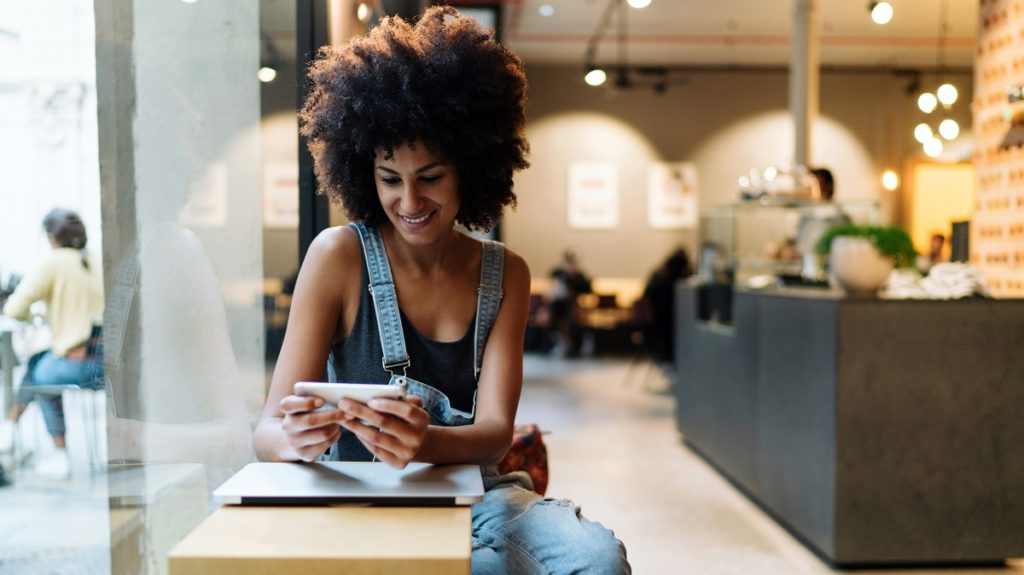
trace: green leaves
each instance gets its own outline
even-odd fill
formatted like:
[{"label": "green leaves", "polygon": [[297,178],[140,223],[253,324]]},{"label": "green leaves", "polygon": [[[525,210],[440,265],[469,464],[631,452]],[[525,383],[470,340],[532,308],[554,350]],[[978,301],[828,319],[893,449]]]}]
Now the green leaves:
[{"label": "green leaves", "polygon": [[834,237],[845,236],[861,237],[869,240],[881,254],[892,256],[896,267],[913,267],[917,256],[909,236],[902,228],[889,226],[863,226],[852,224],[845,224],[831,228],[824,233],[815,246],[815,251],[820,254],[825,255],[829,254]]}]

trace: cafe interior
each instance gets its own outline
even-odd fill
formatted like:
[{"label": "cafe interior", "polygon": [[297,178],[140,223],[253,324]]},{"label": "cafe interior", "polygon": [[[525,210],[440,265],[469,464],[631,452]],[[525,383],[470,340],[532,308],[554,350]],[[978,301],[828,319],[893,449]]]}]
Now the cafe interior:
[{"label": "cafe interior", "polygon": [[[502,242],[526,261],[532,276],[517,424],[546,446],[545,464],[530,473],[549,498],[569,499],[622,540],[635,573],[808,574],[840,572],[978,574],[1024,573],[1024,129],[1024,0],[453,0],[446,3],[477,19],[524,62],[529,86],[527,116],[530,167],[515,175],[516,203],[484,237]],[[304,73],[320,46],[344,44],[390,14],[413,19],[435,1],[417,0],[4,0],[0,16],[0,307],[52,248],[41,222],[54,207],[78,213],[103,277],[103,380],[96,386],[51,386],[14,421],[7,417],[34,356],[54,345],[45,304],[0,316],[0,382],[5,423],[0,430],[0,573],[104,573],[347,572],[467,573],[469,537],[454,570],[360,558],[366,570],[327,565],[330,552],[289,564],[264,548],[247,564],[193,557],[196,535],[224,511],[212,491],[255,458],[252,441],[286,331],[296,277],[313,237],[350,220],[319,188],[296,114],[309,89]],[[63,401],[67,446],[53,442],[41,402]]]}]

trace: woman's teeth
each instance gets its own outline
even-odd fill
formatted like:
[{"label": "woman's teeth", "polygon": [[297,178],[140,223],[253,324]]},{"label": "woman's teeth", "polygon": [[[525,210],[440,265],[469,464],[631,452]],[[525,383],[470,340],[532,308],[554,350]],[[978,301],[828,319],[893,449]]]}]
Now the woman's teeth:
[{"label": "woman's teeth", "polygon": [[417,224],[421,223],[425,221],[430,217],[431,213],[428,213],[421,216],[414,218],[405,216],[401,216],[403,220],[410,224]]}]

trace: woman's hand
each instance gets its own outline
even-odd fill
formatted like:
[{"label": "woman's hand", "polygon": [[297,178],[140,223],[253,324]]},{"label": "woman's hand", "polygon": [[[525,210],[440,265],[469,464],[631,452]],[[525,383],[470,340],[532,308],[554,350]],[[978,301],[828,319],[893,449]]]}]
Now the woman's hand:
[{"label": "woman's hand", "polygon": [[409,396],[407,400],[376,398],[365,404],[347,399],[340,401],[338,408],[346,415],[340,424],[355,434],[366,448],[379,460],[397,469],[402,469],[417,456],[423,443],[430,420],[429,414],[423,409],[421,399],[415,396]]},{"label": "woman's hand", "polygon": [[324,406],[324,399],[307,396],[288,395],[281,400],[280,406],[284,414],[280,428],[285,432],[286,442],[302,461],[313,462],[340,438],[341,432],[339,425],[346,417],[344,413],[338,409],[316,412],[312,410]]}]

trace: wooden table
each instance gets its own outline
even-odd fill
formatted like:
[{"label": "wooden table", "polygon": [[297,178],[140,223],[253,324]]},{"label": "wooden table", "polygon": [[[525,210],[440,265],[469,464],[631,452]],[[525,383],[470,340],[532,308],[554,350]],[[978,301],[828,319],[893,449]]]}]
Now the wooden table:
[{"label": "wooden table", "polygon": [[468,574],[470,570],[471,511],[468,507],[258,507],[226,506],[216,511],[176,546],[169,555],[170,575],[207,575],[233,573],[264,575],[283,573],[324,574]]}]

